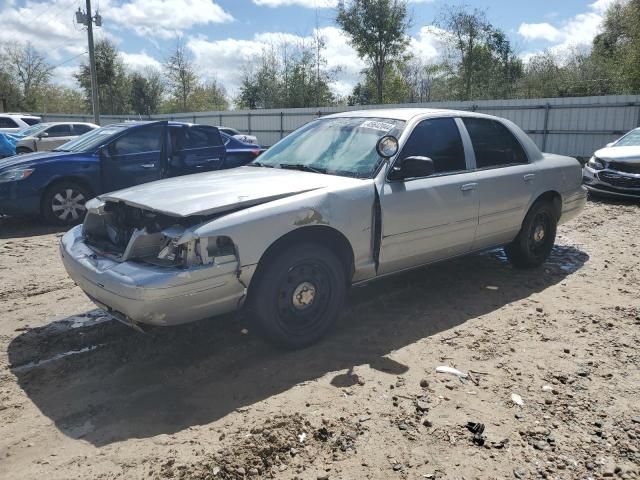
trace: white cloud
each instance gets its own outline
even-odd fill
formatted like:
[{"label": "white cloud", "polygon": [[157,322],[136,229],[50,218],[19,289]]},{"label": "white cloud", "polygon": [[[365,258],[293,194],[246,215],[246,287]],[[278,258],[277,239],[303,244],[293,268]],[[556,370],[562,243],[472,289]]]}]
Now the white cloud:
[{"label": "white cloud", "polygon": [[131,53],[121,52],[121,56],[124,63],[127,68],[132,71],[141,72],[148,68],[161,69],[162,67],[161,62],[149,55],[144,50],[138,53]]},{"label": "white cloud", "polygon": [[259,6],[273,7],[271,8],[286,6],[298,6],[310,8],[335,8],[338,4],[338,0],[253,0],[253,3]]},{"label": "white cloud", "polygon": [[443,43],[443,37],[446,33],[445,31],[437,27],[429,26],[423,26],[419,31],[417,37],[412,37],[410,40],[409,49],[414,56],[426,62],[432,61],[438,57],[444,48]]},{"label": "white cloud", "polygon": [[588,6],[589,11],[578,14],[556,26],[547,22],[534,24],[522,23],[519,28],[518,33],[526,40],[543,40],[553,44],[549,48],[553,53],[562,54],[574,48],[587,47],[591,46],[593,39],[601,30],[605,14],[608,8],[618,0],[597,0]]},{"label": "white cloud", "polygon": [[214,23],[224,23],[234,21],[233,17],[212,0],[134,0],[118,5],[112,4],[110,8],[104,10],[105,17],[122,26],[130,29],[140,36],[155,36],[166,39],[181,35],[186,31],[196,26]]},{"label": "white cloud", "polygon": [[518,29],[518,33],[527,40],[537,40],[542,39],[551,42],[561,40],[564,36],[562,32],[550,24],[545,22],[546,23],[535,23],[537,24],[522,23]]},{"label": "white cloud", "polygon": [[[256,33],[253,38],[249,40],[229,39],[210,41],[204,38],[191,38],[187,43],[188,48],[193,52],[201,74],[207,78],[214,78],[221,82],[232,96],[236,94],[241,81],[244,67],[250,67],[259,57],[265,47],[281,45],[286,42],[290,44],[309,43],[313,40],[312,36],[304,37],[287,33],[271,32]],[[338,93],[343,94],[348,93],[357,81],[361,71],[365,66],[364,62],[358,57],[355,51],[348,43],[347,39],[342,31],[335,27],[326,27],[319,29],[319,34],[323,37],[325,44],[324,55],[329,69],[339,70],[332,85]]]}]

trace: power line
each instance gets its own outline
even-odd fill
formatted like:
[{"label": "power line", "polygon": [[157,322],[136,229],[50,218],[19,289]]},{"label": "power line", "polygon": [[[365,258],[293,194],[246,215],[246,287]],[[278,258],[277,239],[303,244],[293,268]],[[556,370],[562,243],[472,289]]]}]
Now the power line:
[{"label": "power line", "polygon": [[67,63],[79,57],[88,53],[89,52],[85,51],[68,59],[51,67],[51,69],[54,69]]}]

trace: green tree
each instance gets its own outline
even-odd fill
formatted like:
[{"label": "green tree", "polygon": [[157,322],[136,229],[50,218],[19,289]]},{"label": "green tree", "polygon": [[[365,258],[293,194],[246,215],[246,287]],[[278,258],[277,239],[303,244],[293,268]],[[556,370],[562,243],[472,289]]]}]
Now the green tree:
[{"label": "green tree", "polygon": [[152,68],[150,68],[141,73],[135,71],[130,77],[131,86],[130,103],[134,114],[147,116],[155,114],[159,112],[162,102],[164,90],[164,86],[160,72]]},{"label": "green tree", "polygon": [[210,80],[210,81],[199,84],[194,89],[188,100],[188,104],[189,110],[197,112],[202,111],[212,111],[227,110],[229,106],[226,91],[223,86],[214,80]]},{"label": "green tree", "polygon": [[164,67],[167,78],[168,87],[172,102],[178,107],[178,111],[183,112],[187,112],[189,98],[194,91],[198,84],[198,78],[195,72],[194,62],[192,56],[184,44],[182,38],[178,38],[174,50],[168,57],[165,62]]},{"label": "green tree", "polygon": [[[96,71],[99,94],[99,104],[101,113],[114,115],[130,113],[130,94],[131,84],[122,59],[115,44],[106,38],[95,43],[95,53]],[[85,61],[80,67],[75,77],[85,93],[87,105],[91,105],[91,77],[89,64]]]},{"label": "green tree", "polygon": [[18,87],[19,95],[17,104],[20,109],[30,111],[35,110],[38,92],[50,82],[52,68],[43,55],[36,50],[30,43],[24,44],[13,43],[5,46],[4,52],[6,73],[2,76],[6,75],[13,79],[13,85]]},{"label": "green tree", "polygon": [[383,104],[385,75],[393,63],[401,59],[408,44],[408,31],[411,23],[407,9],[407,0],[352,0],[347,3],[341,2],[338,7],[336,22],[350,38],[350,42],[356,50],[359,56],[368,62],[370,71],[374,77],[376,92],[376,101]]}]

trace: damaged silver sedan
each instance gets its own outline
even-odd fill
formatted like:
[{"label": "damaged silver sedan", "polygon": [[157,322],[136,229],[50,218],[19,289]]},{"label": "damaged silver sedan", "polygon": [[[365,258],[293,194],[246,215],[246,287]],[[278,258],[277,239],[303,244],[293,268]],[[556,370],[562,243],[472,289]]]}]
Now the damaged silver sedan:
[{"label": "damaged silver sedan", "polygon": [[575,216],[587,201],[579,163],[573,158],[541,153],[525,133],[508,120],[473,113],[422,109],[398,109],[342,113],[313,121],[286,137],[249,166],[159,181],[103,195],[87,203],[86,222],[66,233],[61,242],[61,254],[68,273],[93,301],[129,326],[181,324],[247,307],[266,336],[281,345],[296,348],[316,342],[332,326],[341,309],[348,287],[445,259],[502,245],[515,267],[537,267],[546,260],[554,244],[557,224]]}]

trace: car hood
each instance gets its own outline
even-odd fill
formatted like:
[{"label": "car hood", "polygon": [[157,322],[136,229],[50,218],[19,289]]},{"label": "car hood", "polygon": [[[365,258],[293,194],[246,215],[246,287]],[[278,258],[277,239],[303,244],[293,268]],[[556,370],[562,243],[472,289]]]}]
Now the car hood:
[{"label": "car hood", "polygon": [[183,217],[195,215],[210,215],[248,207],[315,190],[326,188],[344,188],[350,185],[360,185],[362,180],[351,178],[281,169],[258,167],[241,167],[239,168],[177,177],[149,183],[102,195],[98,198],[107,201],[122,202],[128,205],[173,216]]},{"label": "car hood", "polygon": [[595,156],[604,160],[613,160],[619,162],[640,163],[640,146],[621,146],[617,147],[609,147],[598,150],[595,154]]},{"label": "car hood", "polygon": [[0,160],[0,171],[15,168],[28,168],[34,166],[43,161],[48,160],[53,160],[64,157],[76,156],[84,154],[65,152],[38,152],[22,155],[17,155]]}]

